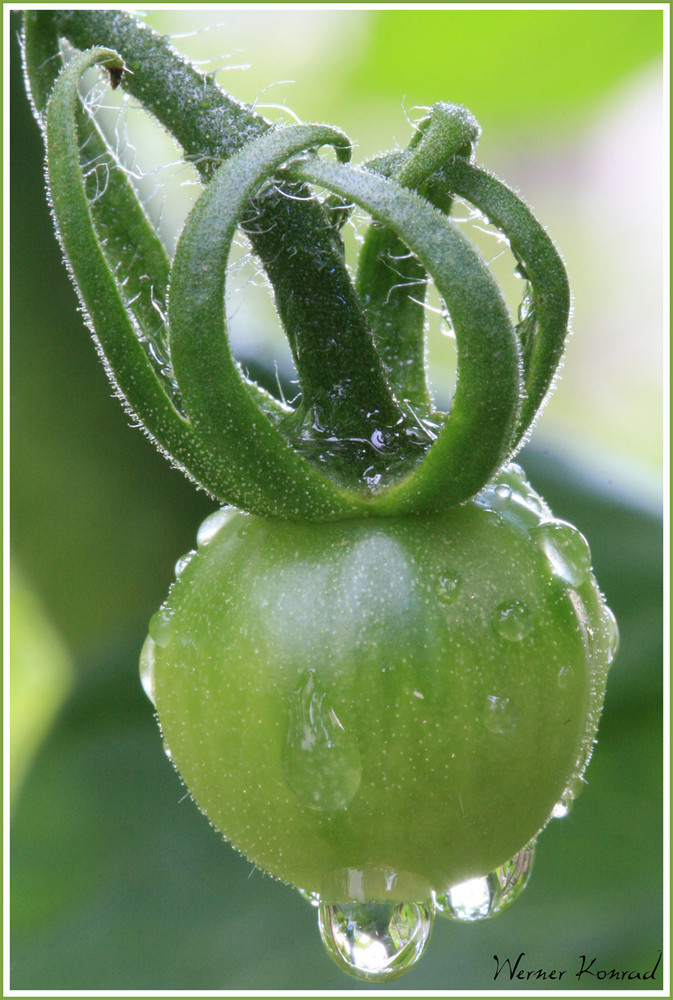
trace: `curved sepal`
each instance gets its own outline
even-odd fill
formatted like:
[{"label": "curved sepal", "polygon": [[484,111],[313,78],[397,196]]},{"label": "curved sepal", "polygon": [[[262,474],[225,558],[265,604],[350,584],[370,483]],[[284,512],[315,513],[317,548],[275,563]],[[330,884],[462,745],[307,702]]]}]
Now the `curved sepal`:
[{"label": "curved sepal", "polygon": [[[431,410],[430,392],[426,380],[425,347],[425,300],[428,277],[426,270],[415,255],[411,253],[394,231],[374,220],[367,231],[359,259],[356,288],[362,301],[391,386],[397,397],[423,412]],[[479,134],[479,127],[472,115],[460,106],[440,103],[434,106],[429,116],[420,122],[407,150],[366,164],[371,169],[425,195],[424,183],[453,156],[470,151]],[[450,208],[450,198],[440,206],[446,213]]]},{"label": "curved sepal", "polygon": [[217,472],[222,458],[198,447],[190,424],[176,408],[148,358],[122,289],[115,276],[113,267],[104,254],[94,223],[80,162],[77,122],[78,88],[81,77],[89,68],[98,64],[117,73],[123,70],[123,62],[114,50],[98,47],[76,55],[62,71],[54,84],[45,112],[45,135],[47,151],[47,180],[56,230],[86,318],[107,373],[126,408],[162,452],[215,497],[221,497]]},{"label": "curved sepal", "polygon": [[[225,295],[227,260],[239,220],[260,188],[288,159],[308,149],[326,144],[334,145],[340,160],[350,156],[350,141],[342,132],[328,126],[306,125],[268,132],[248,145],[219,168],[193,208],[179,240],[171,274],[169,305],[169,340],[171,360],[185,410],[200,439],[223,456],[222,477],[227,501],[260,513],[302,517],[320,517],[346,513],[362,506],[358,496],[341,489],[299,455],[277,427],[269,397],[244,377],[229,348],[226,330]],[[275,402],[276,416],[283,416],[283,407]]]},{"label": "curved sepal", "polygon": [[476,252],[443,214],[414,192],[366,170],[313,160],[293,169],[297,175],[352,200],[393,230],[416,256],[433,280],[449,311],[456,336],[458,360],[458,383],[451,411],[439,435],[417,467],[376,497],[375,508],[386,513],[440,508],[464,501],[476,493],[508,457],[519,416],[521,385],[521,363],[517,335],[496,283]]},{"label": "curved sepal", "polygon": [[522,266],[523,276],[530,282],[531,292],[527,313],[518,326],[524,370],[524,396],[514,446],[521,444],[549,393],[562,356],[568,329],[570,309],[570,292],[566,270],[553,242],[529,209],[517,195],[490,173],[457,157],[445,167],[443,180],[453,194],[460,196],[483,212],[491,222],[501,230],[509,241],[512,251]]}]

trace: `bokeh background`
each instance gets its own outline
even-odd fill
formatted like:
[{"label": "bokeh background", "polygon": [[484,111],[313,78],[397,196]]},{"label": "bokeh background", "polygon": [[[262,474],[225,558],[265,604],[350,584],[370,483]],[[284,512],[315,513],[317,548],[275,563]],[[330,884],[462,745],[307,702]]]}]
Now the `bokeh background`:
[{"label": "bokeh background", "polygon": [[[581,955],[596,956],[596,968],[651,971],[662,946],[662,648],[663,298],[663,11],[641,9],[557,10],[314,10],[150,10],[143,16],[235,95],[276,118],[284,105],[304,120],[335,122],[357,142],[356,160],[407,142],[419,108],[443,99],[468,105],[484,128],[477,159],[522,191],[561,248],[574,290],[573,328],[561,382],[520,460],[557,515],[575,522],[590,540],[597,574],[623,634],[586,790],[565,820],[553,822],[540,839],[534,878],[514,908],[490,924],[462,927],[438,920],[428,954],[416,970],[391,987],[365,987],[344,977],[322,952],[313,911],[294,891],[264,876],[230,848],[199,814],[162,752],[157,726],[137,678],[137,663],[148,620],[165,596],[177,557],[193,546],[197,525],[215,506],[173,471],[128,422],[107,383],[83,324],[54,239],[44,195],[41,139],[24,94],[13,18],[11,25],[11,433],[12,679],[11,986],[23,990],[477,990],[527,988],[525,982],[493,981],[494,955],[526,958],[534,968],[569,969],[561,989],[614,989],[614,981],[573,980]],[[170,245],[196,192],[182,172],[175,197],[160,170],[146,192]],[[240,349],[266,358],[282,348],[253,300],[246,308]],[[442,354],[445,337],[431,353],[436,393],[445,393],[451,365]]]}]

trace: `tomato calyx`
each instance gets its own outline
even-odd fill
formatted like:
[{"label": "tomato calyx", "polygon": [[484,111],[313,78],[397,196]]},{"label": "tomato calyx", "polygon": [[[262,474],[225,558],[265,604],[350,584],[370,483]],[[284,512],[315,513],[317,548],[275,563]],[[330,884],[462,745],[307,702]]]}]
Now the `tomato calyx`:
[{"label": "tomato calyx", "polygon": [[[111,376],[128,409],[162,450],[219,501],[266,516],[319,520],[438,511],[473,498],[519,448],[550,389],[568,328],[569,294],[564,268],[552,242],[515,193],[472,162],[480,127],[465,108],[438,102],[418,124],[407,150],[352,166],[350,140],[338,129],[324,125],[274,126],[233,102],[208,79],[207,107],[221,105],[227,129],[214,156],[208,135],[188,126],[192,105],[175,97],[177,79],[191,94],[198,74],[125,16],[28,14],[23,42],[27,71],[46,138],[48,178],[58,232],[84,307]],[[174,134],[200,166],[205,186],[188,217],[171,263],[121,168],[104,197],[90,198],[78,150],[83,142],[94,155],[105,141],[77,107],[77,87],[86,69],[105,66],[112,86],[130,89]],[[231,247],[238,231],[249,239],[271,283],[298,374],[301,395],[293,405],[261,389],[245,375],[229,348],[225,304],[225,283]],[[450,217],[455,198],[463,199],[495,224],[509,243],[527,284],[525,312],[514,321],[488,268]],[[425,305],[429,284],[434,283],[455,333],[458,369],[456,390],[448,413],[434,409],[425,371]],[[93,30],[109,45],[80,51],[55,80],[46,78],[44,51],[61,32],[77,46]],[[371,215],[354,282],[348,276],[340,231],[354,206]],[[107,234],[118,231],[120,213],[132,221],[144,270],[141,275]],[[140,54],[150,46],[156,55],[151,84]],[[115,274],[122,265],[132,270],[122,290]],[[317,155],[326,144],[336,152],[333,161]],[[194,127],[202,114],[203,98],[194,105]]]}]

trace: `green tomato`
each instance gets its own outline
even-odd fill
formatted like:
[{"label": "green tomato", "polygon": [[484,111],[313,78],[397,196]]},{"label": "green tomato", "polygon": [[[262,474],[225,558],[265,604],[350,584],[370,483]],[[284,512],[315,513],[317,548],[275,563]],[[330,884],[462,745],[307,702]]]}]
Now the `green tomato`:
[{"label": "green tomato", "polygon": [[330,904],[416,904],[461,913],[449,905],[451,888],[497,871],[525,849],[553,814],[566,806],[591,754],[609,666],[616,647],[616,628],[593,577],[588,545],[576,528],[556,520],[513,465],[495,483],[469,504],[440,514],[308,524],[264,519],[224,509],[201,526],[198,551],[182,563],[167,602],[153,620],[143,654],[144,683],[155,703],[167,751],[200,808],[226,837],[257,866]]}]

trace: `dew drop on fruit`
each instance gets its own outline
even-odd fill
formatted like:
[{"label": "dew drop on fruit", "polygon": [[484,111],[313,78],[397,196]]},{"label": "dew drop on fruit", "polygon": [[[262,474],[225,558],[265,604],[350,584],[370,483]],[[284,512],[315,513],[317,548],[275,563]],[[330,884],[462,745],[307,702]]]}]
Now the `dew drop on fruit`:
[{"label": "dew drop on fruit", "polygon": [[552,811],[552,818],[558,819],[567,816],[572,806],[574,799],[574,797],[570,791],[566,789],[559,800],[555,805]]},{"label": "dew drop on fruit", "polygon": [[533,535],[544,552],[555,575],[572,586],[580,586],[587,578],[591,569],[591,554],[586,538],[573,526],[563,521],[551,521],[540,524]]},{"label": "dew drop on fruit", "polygon": [[609,607],[605,606],[603,610],[603,620],[602,624],[606,636],[608,656],[607,663],[611,665],[617,654],[619,647],[619,632],[616,620],[614,615]]},{"label": "dew drop on fruit", "polygon": [[177,580],[182,574],[191,561],[192,558],[195,554],[195,550],[191,550],[176,561],[174,573]]},{"label": "dew drop on fruit", "polygon": [[146,695],[154,706],[155,700],[155,682],[154,677],[155,655],[156,643],[149,634],[146,638],[141,651],[140,660],[140,675],[141,683]]},{"label": "dew drop on fruit", "polygon": [[551,818],[559,819],[567,816],[575,800],[581,791],[584,784],[584,780],[580,774],[576,774],[571,780],[553,809],[551,814]]},{"label": "dew drop on fruit", "polygon": [[224,507],[212,513],[203,521],[198,530],[196,539],[198,547],[202,547],[210,543],[215,537],[223,526],[235,515],[236,511],[234,507]]},{"label": "dew drop on fruit", "polygon": [[511,906],[519,896],[528,882],[532,868],[536,842],[532,841],[512,859],[484,877],[471,879],[452,887],[448,892],[436,895],[435,900],[436,912],[449,919],[461,922],[471,922],[483,920],[498,915]]},{"label": "dew drop on fruit", "polygon": [[501,636],[511,642],[522,641],[531,632],[534,622],[533,613],[526,603],[516,600],[515,601],[505,602],[497,607],[493,624],[496,630]]},{"label": "dew drop on fruit", "polygon": [[407,972],[417,964],[426,948],[432,928],[433,912],[430,905],[419,903],[399,903],[389,902],[330,904],[321,901],[319,911],[319,924],[321,936],[327,952],[342,970],[366,982],[388,982]]},{"label": "dew drop on fruit", "polygon": [[509,462],[505,468],[505,472],[518,478],[523,482],[526,481],[524,468],[519,464],[515,462]]},{"label": "dew drop on fruit", "polygon": [[452,603],[457,596],[460,588],[461,580],[459,575],[449,572],[441,575],[438,579],[436,587],[436,592],[437,596],[442,603],[448,604]]},{"label": "dew drop on fruit", "polygon": [[285,781],[301,804],[321,812],[332,812],[346,808],[358,790],[362,771],[359,747],[353,736],[346,731],[333,708],[315,670],[311,670],[306,675],[300,688],[289,695],[288,726],[282,759]]},{"label": "dew drop on fruit", "polygon": [[149,632],[156,645],[162,647],[167,647],[171,639],[172,629],[172,620],[173,612],[168,608],[162,608],[151,617],[149,624]]},{"label": "dew drop on fruit", "polygon": [[573,677],[573,671],[571,666],[567,665],[563,665],[558,669],[557,676],[557,684],[560,689],[566,689],[569,685]]},{"label": "dew drop on fruit", "polygon": [[518,710],[510,698],[495,694],[487,695],[485,711],[483,718],[484,724],[491,732],[504,735],[514,729],[518,720]]},{"label": "dew drop on fruit", "polygon": [[495,486],[494,492],[500,499],[505,500],[510,498],[512,494],[512,490],[510,486],[504,483],[500,483]]}]

